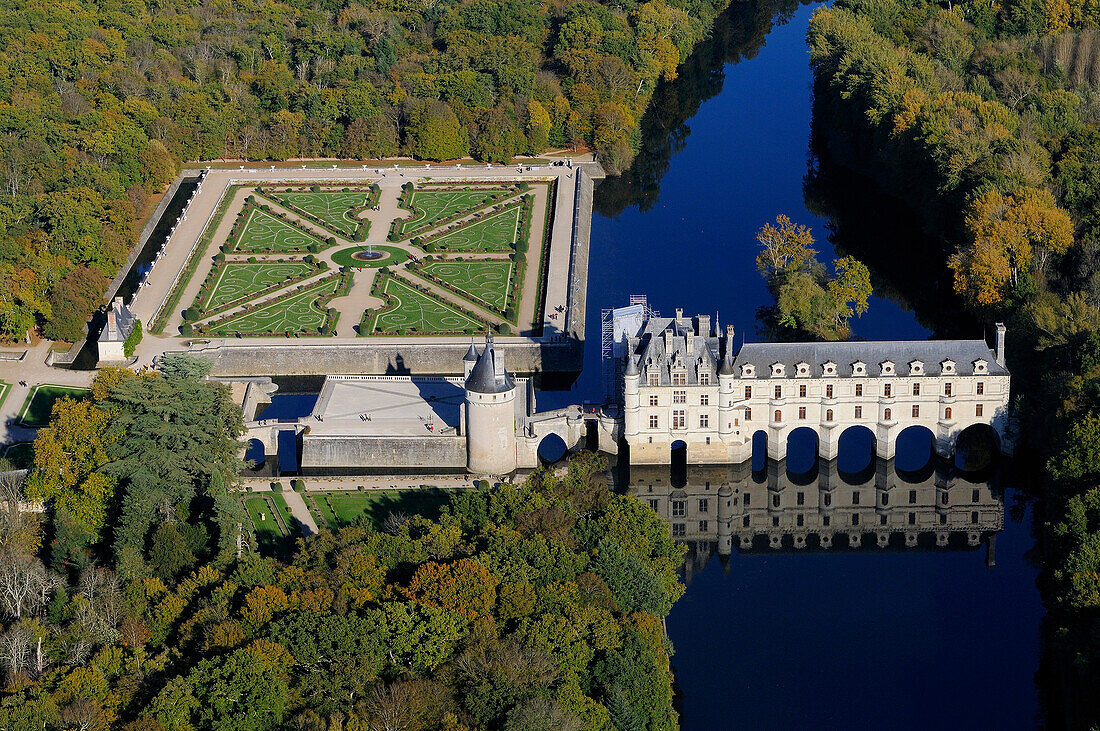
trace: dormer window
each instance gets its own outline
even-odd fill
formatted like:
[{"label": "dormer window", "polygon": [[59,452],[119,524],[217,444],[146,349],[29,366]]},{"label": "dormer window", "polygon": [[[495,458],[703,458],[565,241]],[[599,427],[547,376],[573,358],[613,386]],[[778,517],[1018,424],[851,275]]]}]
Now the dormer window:
[{"label": "dormer window", "polygon": [[741,367],[742,377],[750,378],[755,376],[755,367],[751,364],[743,364]]},{"label": "dormer window", "polygon": [[983,374],[988,372],[988,362],[983,359],[979,359],[973,362],[974,372],[977,374]]},{"label": "dormer window", "polygon": [[941,362],[941,372],[944,374],[953,374],[956,372],[955,369],[956,363],[952,360],[948,359]]},{"label": "dormer window", "polygon": [[866,374],[866,364],[861,361],[857,361],[852,363],[853,375],[858,376]]},{"label": "dormer window", "polygon": [[771,367],[771,373],[772,377],[783,377],[785,374],[785,368],[784,364],[780,363],[774,363]]},{"label": "dormer window", "polygon": [[796,364],[796,372],[798,376],[809,376],[809,364],[803,361]]},{"label": "dormer window", "polygon": [[880,363],[880,370],[882,375],[895,375],[894,362],[887,360]]},{"label": "dormer window", "polygon": [[918,360],[914,360],[909,363],[909,371],[910,375],[924,375],[924,363]]},{"label": "dormer window", "polygon": [[836,375],[837,371],[837,364],[832,361],[828,361],[823,364],[822,369],[823,375],[830,376]]}]

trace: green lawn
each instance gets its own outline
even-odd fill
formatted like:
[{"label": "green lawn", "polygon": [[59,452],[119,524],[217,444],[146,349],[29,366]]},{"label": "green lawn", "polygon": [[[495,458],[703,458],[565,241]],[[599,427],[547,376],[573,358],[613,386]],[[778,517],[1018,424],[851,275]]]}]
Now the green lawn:
[{"label": "green lawn", "polygon": [[55,402],[62,397],[69,397],[79,399],[84,397],[90,392],[86,388],[46,384],[35,386],[28,395],[20,412],[19,421],[23,426],[32,427],[43,427],[47,425]]},{"label": "green lawn", "polygon": [[445,491],[433,488],[417,490],[379,490],[351,493],[323,493],[315,496],[317,506],[326,522],[333,528],[353,524],[361,518],[367,520],[376,528],[381,528],[390,513],[403,513],[410,516],[416,514],[432,518],[438,517],[441,506],[447,502],[448,497]]},{"label": "green lawn", "polygon": [[2,405],[11,391],[11,385],[1,380],[0,381],[0,405]]},{"label": "green lawn", "polygon": [[506,191],[502,188],[492,189],[446,191],[426,189],[415,190],[412,194],[410,205],[415,214],[412,218],[401,222],[399,230],[403,232],[425,229],[442,220],[463,212],[470,211],[483,205],[496,195]]},{"label": "green lawn", "polygon": [[257,540],[260,550],[264,555],[275,556],[280,555],[286,548],[287,533],[284,529],[268,496],[262,495],[252,495],[243,499],[243,503],[255,529]]},{"label": "green lawn", "polygon": [[388,301],[387,307],[373,315],[369,332],[390,334],[414,330],[419,333],[476,333],[485,329],[485,324],[468,316],[452,306],[427,294],[417,291],[397,278],[391,277],[385,282],[383,291]]},{"label": "green lawn", "polygon": [[276,284],[300,277],[312,271],[313,267],[305,262],[222,262],[216,275],[217,279],[206,302],[195,302],[196,306],[211,309],[217,308],[246,297]]},{"label": "green lawn", "polygon": [[426,243],[435,250],[463,252],[468,251],[501,252],[511,250],[518,237],[522,206],[517,204],[508,207],[502,211],[491,213],[463,227],[445,234]]},{"label": "green lawn", "polygon": [[285,253],[306,251],[311,244],[326,245],[321,239],[315,237],[259,208],[255,207],[248,212],[244,228],[234,247],[235,251],[258,252],[268,251]]},{"label": "green lawn", "polygon": [[[370,197],[368,192],[349,192],[322,190],[317,192],[306,190],[272,192],[267,193],[290,210],[311,215],[332,232],[350,239],[355,236],[361,224],[370,225],[366,220],[357,218],[353,214],[366,206]],[[365,227],[359,234],[359,238],[365,238],[367,232]]]},{"label": "green lawn", "polygon": [[460,294],[467,295],[497,311],[503,311],[508,305],[508,299],[514,268],[513,262],[509,260],[477,260],[473,261],[436,261],[422,266],[423,272],[443,282]]},{"label": "green lawn", "polygon": [[5,446],[2,456],[12,464],[13,469],[28,469],[33,465],[34,455],[33,442],[21,442]]},{"label": "green lawn", "polygon": [[321,298],[334,292],[339,281],[339,277],[334,276],[301,292],[284,297],[264,307],[243,315],[233,316],[225,320],[212,323],[206,327],[211,332],[241,333],[247,335],[281,334],[287,332],[317,334],[325,324],[328,316],[326,308],[318,306],[318,302]]}]

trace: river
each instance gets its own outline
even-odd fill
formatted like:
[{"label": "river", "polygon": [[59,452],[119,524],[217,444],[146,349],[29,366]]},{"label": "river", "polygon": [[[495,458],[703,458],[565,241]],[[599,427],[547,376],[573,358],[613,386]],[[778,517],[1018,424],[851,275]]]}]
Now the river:
[{"label": "river", "polygon": [[[830,549],[755,546],[742,552],[736,542],[724,565],[709,541],[693,541],[687,592],[668,617],[684,729],[748,728],[1028,728],[1035,727],[1040,708],[1033,677],[1038,667],[1042,607],[1027,553],[1034,544],[1028,506],[997,477],[977,485],[1004,517],[996,542],[995,566],[987,567],[984,549],[963,545],[903,547],[895,535],[887,549],[866,541],[858,551],[840,544]],[[809,166],[812,90],[805,35],[812,6],[778,8],[764,3],[736,2],[717,25],[715,36],[688,61],[681,79],[655,98],[642,155],[631,172],[598,188],[592,238],[585,367],[571,393],[540,394],[540,408],[600,397],[600,309],[624,305],[631,294],[647,294],[651,305],[664,312],[715,313],[748,340],[760,338],[753,313],[771,300],[754,266],[756,230],[782,212],[813,229],[823,260],[833,257],[834,245],[854,253],[902,245],[914,235],[904,218],[866,209],[867,229],[860,232],[859,203],[841,224],[808,211],[804,183]],[[948,312],[949,300],[922,297],[921,292],[937,287],[922,270],[880,267],[874,269],[876,292],[867,314],[853,323],[857,338],[928,338],[932,333],[981,337],[980,327]],[[696,501],[703,480],[690,471],[680,497]],[[918,316],[897,293],[908,293]],[[667,493],[654,506],[666,511]]]},{"label": "river", "polygon": [[[743,475],[736,469],[722,478],[692,467],[673,488],[668,472],[631,470],[631,487],[672,523],[692,549],[683,572],[688,588],[667,619],[683,729],[890,728],[1034,728],[1041,713],[1034,678],[1039,662],[1042,607],[1028,553],[1034,545],[1029,507],[1000,474],[979,479],[941,470],[910,489],[895,480],[895,506],[927,518],[978,519],[984,527],[970,529],[978,545],[968,545],[966,529],[952,532],[948,546],[936,546],[935,529],[923,532],[917,546],[906,547],[901,532],[886,536],[888,545],[879,549],[875,529],[868,526],[858,549],[840,529],[830,549],[810,527],[830,512],[819,507],[827,483],[784,486],[785,501],[798,494],[812,509],[767,511],[769,482],[782,482],[784,475]],[[912,213],[834,166],[811,165],[812,82],[805,36],[812,5],[736,1],[686,63],[678,80],[661,88],[643,122],[643,150],[631,171],[601,183],[596,191],[589,273],[587,337],[584,369],[570,391],[539,393],[540,410],[601,398],[600,310],[625,304],[631,294],[645,294],[657,310],[714,313],[747,340],[761,339],[754,313],[771,299],[754,265],[756,230],[782,213],[812,228],[823,261],[840,251],[857,255],[870,266],[876,294],[866,315],[852,323],[856,338],[981,337],[981,328],[955,308],[937,247],[923,239]],[[769,548],[766,528],[744,549],[738,532],[727,555],[719,555],[718,521],[695,514],[704,499],[712,511],[722,483],[755,497],[750,522],[806,522],[807,530],[789,529],[778,548]],[[278,397],[268,416],[294,416],[309,412],[314,395]],[[869,508],[879,499],[874,476],[863,488],[835,483],[838,505],[858,490]],[[988,565],[985,545],[996,535],[995,565]],[[955,508],[973,493],[978,510]],[[812,459],[793,446],[788,462]],[[908,491],[919,509],[897,506]],[[687,506],[688,518],[673,518],[679,502]],[[809,536],[804,548],[793,545],[798,535]],[[940,504],[945,491],[952,497],[948,509]],[[900,443],[898,464],[907,458]]]}]

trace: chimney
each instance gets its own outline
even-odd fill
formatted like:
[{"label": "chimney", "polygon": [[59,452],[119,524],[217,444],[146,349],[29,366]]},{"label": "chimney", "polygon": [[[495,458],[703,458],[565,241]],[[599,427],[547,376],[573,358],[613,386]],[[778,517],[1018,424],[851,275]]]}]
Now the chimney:
[{"label": "chimney", "polygon": [[697,316],[698,328],[698,335],[705,338],[710,337],[711,331],[711,320],[710,315],[701,314]]},{"label": "chimney", "polygon": [[1005,352],[1006,326],[1002,323],[996,323],[995,347],[994,351],[996,362],[1004,368],[1005,363]]}]

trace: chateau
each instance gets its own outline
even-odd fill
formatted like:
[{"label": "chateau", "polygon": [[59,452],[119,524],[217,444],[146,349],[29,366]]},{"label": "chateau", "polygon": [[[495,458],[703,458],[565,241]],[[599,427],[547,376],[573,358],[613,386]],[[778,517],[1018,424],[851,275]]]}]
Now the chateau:
[{"label": "chateau", "polygon": [[[842,433],[850,429],[867,429],[873,437],[877,459],[892,460],[900,434],[914,426],[930,431],[937,454],[951,456],[960,433],[972,427],[991,429],[998,449],[1011,454],[1013,440],[1009,427],[1010,374],[1004,366],[1005,328],[998,324],[994,349],[981,340],[781,343],[737,343],[732,326],[721,330],[709,315],[664,317],[634,307],[615,312],[614,328],[621,336],[604,355],[613,388],[602,408],[575,406],[537,412],[533,382],[506,370],[506,352],[488,333],[480,349],[471,343],[460,363],[462,376],[329,375],[310,416],[293,421],[248,420],[249,437],[262,443],[264,455],[276,455],[279,440],[292,435],[298,440],[299,465],[303,474],[374,472],[392,474],[464,473],[501,476],[538,467],[543,440],[559,437],[567,449],[585,447],[616,455],[626,446],[630,465],[672,465],[674,450],[681,450],[684,463],[695,465],[738,465],[753,458],[754,446],[776,462],[786,457],[789,437],[799,429],[813,431],[822,460],[836,460]],[[244,412],[253,414],[272,388],[258,381],[248,385]]]},{"label": "chateau", "polygon": [[743,462],[751,458],[754,434],[766,434],[768,458],[781,461],[786,455],[788,438],[795,429],[808,428],[816,434],[822,459],[836,458],[841,434],[850,427],[865,427],[873,433],[878,458],[893,459],[898,434],[915,425],[932,431],[937,453],[949,456],[961,431],[978,424],[991,425],[1004,452],[1012,449],[1007,431],[1010,376],[1004,365],[1005,327],[997,325],[995,350],[981,340],[779,343],[745,343],[738,349],[732,326],[720,334],[708,315],[685,317],[679,309],[673,318],[648,317],[635,335],[623,332],[622,404],[624,438],[630,449],[630,464],[668,464],[672,447],[686,447],[688,464],[723,464]]}]

